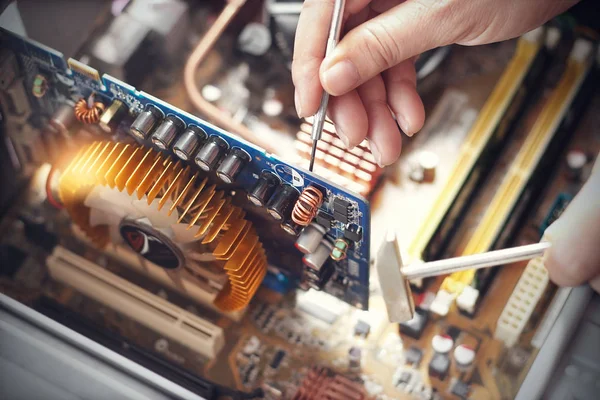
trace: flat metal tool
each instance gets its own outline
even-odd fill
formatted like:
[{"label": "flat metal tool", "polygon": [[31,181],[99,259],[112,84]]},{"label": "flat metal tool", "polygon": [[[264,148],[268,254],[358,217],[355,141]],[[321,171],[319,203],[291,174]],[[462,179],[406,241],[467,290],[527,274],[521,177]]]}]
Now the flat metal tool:
[{"label": "flat metal tool", "polygon": [[494,267],[543,256],[544,252],[551,246],[550,242],[545,242],[465,256],[412,265],[403,266],[397,240],[394,233],[389,232],[377,255],[376,264],[380,283],[390,322],[404,322],[413,319],[415,308],[413,298],[410,288],[409,281],[415,279],[431,277],[467,270]]},{"label": "flat metal tool", "polygon": [[[321,138],[329,100],[329,95],[325,90],[323,93],[319,108],[315,114],[312,128],[311,137],[313,142],[311,152],[309,171],[313,171],[314,164],[318,142]],[[346,0],[336,0],[334,4],[334,8],[327,42],[325,57],[329,56],[336,46],[340,37]]]}]

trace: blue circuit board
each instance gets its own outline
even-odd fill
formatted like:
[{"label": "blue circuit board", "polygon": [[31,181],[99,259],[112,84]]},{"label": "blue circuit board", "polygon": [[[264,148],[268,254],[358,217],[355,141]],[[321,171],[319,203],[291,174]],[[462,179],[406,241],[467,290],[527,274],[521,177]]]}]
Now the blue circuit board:
[{"label": "blue circuit board", "polygon": [[[19,62],[25,85],[30,88],[36,75],[41,73],[56,84],[49,87],[49,91],[42,99],[31,96],[31,90],[28,90],[32,106],[38,125],[42,125],[60,105],[69,100],[73,101],[88,97],[91,93],[108,105],[115,99],[119,99],[129,107],[130,113],[134,115],[142,111],[150,103],[161,109],[165,116],[172,115],[179,117],[187,124],[193,124],[202,127],[210,136],[215,135],[224,139],[232,147],[238,147],[246,151],[251,157],[251,161],[242,171],[235,181],[236,187],[245,190],[252,188],[262,171],[268,170],[278,175],[282,181],[296,188],[299,192],[308,186],[316,186],[323,190],[325,198],[320,210],[334,216],[334,204],[336,200],[349,204],[347,221],[334,220],[326,236],[333,240],[343,237],[345,228],[350,224],[354,224],[362,229],[362,238],[350,246],[347,258],[337,262],[330,260],[335,266],[334,276],[324,290],[353,305],[364,309],[368,308],[370,250],[370,210],[368,201],[359,195],[353,193],[304,169],[291,165],[282,159],[262,149],[191,114],[176,108],[115,78],[105,74],[97,79],[88,70],[77,68],[68,68],[72,63],[66,61],[61,53],[35,42],[4,30],[0,29],[0,40],[1,48],[7,48],[14,52]],[[269,258],[269,262],[273,264],[272,275],[287,274],[291,282],[298,282],[300,277],[284,264],[290,262]],[[282,277],[271,276],[267,282],[281,281]],[[301,254],[292,247],[291,251],[296,251],[297,260],[301,263]]]}]

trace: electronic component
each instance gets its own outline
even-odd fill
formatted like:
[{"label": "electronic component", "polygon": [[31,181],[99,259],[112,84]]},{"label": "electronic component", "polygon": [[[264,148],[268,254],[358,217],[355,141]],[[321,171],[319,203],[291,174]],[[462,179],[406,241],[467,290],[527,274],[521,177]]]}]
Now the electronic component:
[{"label": "electronic component", "polygon": [[47,261],[48,271],[53,278],[70,286],[86,295],[173,340],[178,342],[207,357],[214,358],[224,345],[223,329],[154,295],[79,256],[61,247],[57,247]]},{"label": "electronic component", "polygon": [[573,149],[568,151],[566,156],[567,172],[569,179],[574,180],[581,180],[583,173],[584,168],[589,161],[587,154],[583,151],[578,149]]},{"label": "electronic component", "polygon": [[280,221],[287,220],[291,215],[293,205],[299,195],[298,191],[290,185],[285,184],[278,187],[275,192],[270,198],[267,204],[267,211],[275,220]]},{"label": "electronic component", "polygon": [[356,224],[352,223],[347,225],[344,231],[344,236],[349,240],[354,242],[358,242],[363,239],[362,238],[362,228]]},{"label": "electronic component", "polygon": [[282,222],[280,226],[285,232],[293,236],[297,236],[300,232],[302,228],[302,227],[291,220],[287,220],[287,221]]},{"label": "electronic component", "polygon": [[216,171],[216,175],[224,182],[228,184],[233,183],[238,175],[242,170],[247,163],[250,162],[250,156],[243,150],[239,148],[233,148],[229,153],[223,160]]},{"label": "electronic component", "polygon": [[306,254],[303,258],[303,263],[313,270],[317,272],[321,270],[325,263],[328,259],[331,252],[333,246],[329,240],[325,239],[320,242],[315,251],[311,253]]},{"label": "electronic component", "polygon": [[412,346],[405,351],[406,363],[411,365],[416,368],[418,368],[421,361],[423,357],[423,351],[415,346]]},{"label": "electronic component", "polygon": [[207,133],[201,128],[195,125],[188,125],[184,132],[178,137],[173,146],[173,153],[182,160],[187,161],[191,159],[201,144],[205,142],[208,137]]},{"label": "electronic component", "polygon": [[350,371],[355,372],[360,370],[361,366],[362,354],[362,350],[358,347],[354,346],[349,349],[348,354],[348,367]]},{"label": "electronic component", "polygon": [[428,183],[432,183],[435,179],[436,173],[436,169],[439,163],[439,158],[436,154],[429,151],[422,151],[418,156],[418,161],[420,169],[422,172],[422,181]]},{"label": "electronic component", "polygon": [[350,397],[353,400],[365,400],[369,398],[364,388],[359,382],[353,381],[324,367],[317,366],[310,369],[306,375],[297,391],[291,398],[291,400],[320,400],[324,399],[333,400],[346,400]]},{"label": "electronic component", "polygon": [[428,313],[424,311],[419,308],[416,308],[414,313],[414,317],[410,320],[399,324],[399,328],[401,333],[418,340],[421,336],[426,328],[429,317]]},{"label": "electronic component", "polygon": [[283,350],[278,350],[274,355],[269,365],[270,368],[274,369],[278,369],[279,367],[286,355],[286,352]]},{"label": "electronic component", "polygon": [[472,366],[475,359],[476,354],[474,350],[470,346],[463,344],[459,344],[454,350],[453,354],[457,367],[463,369],[467,369]]},{"label": "electronic component", "polygon": [[402,387],[408,385],[412,379],[413,374],[409,371],[402,371],[398,378],[396,382],[396,386]]},{"label": "electronic component", "polygon": [[248,340],[244,346],[242,350],[242,353],[247,356],[250,356],[256,353],[260,348],[261,343],[259,339],[255,336],[251,336]]},{"label": "electronic component", "polygon": [[177,117],[172,115],[168,115],[158,126],[154,131],[151,136],[151,140],[154,145],[161,150],[165,150],[169,148],[176,137],[180,133],[185,129],[185,123],[181,119]]},{"label": "electronic component", "polygon": [[297,225],[306,226],[311,223],[313,219],[314,219],[319,208],[323,202],[323,194],[320,190],[313,186],[307,186],[301,193],[292,210],[292,219]]},{"label": "electronic component", "polygon": [[438,335],[433,336],[431,343],[432,349],[437,353],[444,354],[448,354],[452,349],[454,345],[454,340],[450,336],[446,335]]},{"label": "electronic component", "polygon": [[64,136],[67,135],[69,129],[76,120],[74,106],[67,104],[63,104],[58,108],[52,116],[50,120],[50,125],[60,133]]},{"label": "electronic component", "polygon": [[544,265],[542,256],[529,261],[504,308],[497,323],[494,337],[499,340],[503,341],[507,347],[511,347],[515,345],[531,316],[540,298],[545,291],[549,281],[549,275]]},{"label": "electronic component", "polygon": [[343,223],[348,223],[348,217],[351,211],[351,203],[343,198],[337,197],[333,199],[334,218]]},{"label": "electronic component", "polygon": [[247,196],[249,201],[256,206],[260,207],[264,206],[271,197],[280,183],[280,179],[276,175],[271,172],[267,171],[263,171],[258,179],[250,191],[249,191]]},{"label": "electronic component", "polygon": [[127,107],[122,101],[115,99],[108,108],[104,111],[100,117],[98,124],[102,130],[107,133],[111,133],[115,131],[119,124],[127,113]]},{"label": "electronic component", "polygon": [[336,261],[339,261],[344,259],[347,257],[347,253],[349,244],[348,243],[345,239],[339,238],[335,240],[331,254],[331,258]]},{"label": "electronic component", "polygon": [[458,327],[454,325],[450,325],[446,330],[446,335],[456,342],[458,339],[461,333],[461,329]]},{"label": "electronic component", "polygon": [[359,336],[365,338],[369,335],[371,327],[368,323],[364,321],[359,319],[356,323],[354,329],[354,335]]},{"label": "electronic component", "polygon": [[151,104],[149,104],[145,107],[144,111],[140,112],[136,118],[133,122],[130,127],[130,133],[136,138],[141,140],[145,140],[148,136],[154,127],[163,119],[164,115],[162,111],[157,107]]},{"label": "electronic component", "polygon": [[48,89],[48,82],[45,76],[40,74],[39,74],[35,76],[33,83],[32,89],[32,93],[36,98],[40,98],[44,97],[45,94]]},{"label": "electronic component", "polygon": [[92,96],[87,100],[83,98],[76,102],[74,110],[76,119],[80,122],[87,124],[95,124],[99,122],[101,116],[105,109],[103,102],[94,101],[93,96]]},{"label": "electronic component", "polygon": [[332,215],[325,212],[321,210],[319,210],[317,214],[315,219],[316,223],[324,227],[328,230],[331,229],[334,220]]},{"label": "electronic component", "polygon": [[449,370],[450,364],[450,360],[448,355],[440,353],[435,353],[432,358],[429,364],[428,369],[430,377],[435,377],[441,380],[445,379]]},{"label": "electronic component", "polygon": [[572,194],[566,193],[560,193],[552,205],[551,208],[541,224],[539,230],[540,235],[543,235],[546,229],[555,221],[560,217],[573,198]]},{"label": "electronic component", "polygon": [[196,155],[194,161],[203,171],[208,172],[214,168],[229,148],[229,144],[223,139],[218,136],[211,136],[207,141],[200,149]]},{"label": "electronic component", "polygon": [[479,296],[479,290],[478,290],[471,286],[465,286],[460,294],[456,297],[456,303],[459,309],[465,312],[469,315],[474,315],[476,307]]},{"label": "electronic component", "polygon": [[470,388],[468,384],[459,380],[456,380],[452,386],[450,390],[450,393],[455,396],[461,399],[466,400],[468,397],[470,392]]},{"label": "electronic component", "polygon": [[[346,148],[342,141],[338,138],[333,123],[327,119],[324,125],[321,139],[317,145],[315,172],[337,183],[346,188],[362,195],[368,195],[375,187],[383,171],[376,163],[370,151],[366,140],[351,150]],[[313,118],[309,118],[302,125],[296,136],[295,147],[299,154],[301,165],[307,167],[309,162],[312,142],[311,135]]]}]

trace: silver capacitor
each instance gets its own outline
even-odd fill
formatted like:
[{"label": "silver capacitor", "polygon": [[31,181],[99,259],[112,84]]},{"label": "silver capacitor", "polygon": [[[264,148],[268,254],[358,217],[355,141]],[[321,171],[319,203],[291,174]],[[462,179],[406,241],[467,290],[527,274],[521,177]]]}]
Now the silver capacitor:
[{"label": "silver capacitor", "polygon": [[328,259],[333,248],[333,246],[331,242],[327,240],[322,240],[315,251],[311,253],[305,255],[302,260],[304,264],[315,271],[320,272],[323,266]]},{"label": "silver capacitor", "polygon": [[300,234],[295,244],[296,248],[303,253],[306,254],[312,253],[316,251],[324,236],[327,232],[327,229],[321,225],[314,222],[304,228]]},{"label": "silver capacitor", "polygon": [[182,134],[178,137],[173,146],[173,151],[177,157],[185,161],[187,161],[192,158],[200,145],[205,142],[209,135],[201,128],[195,125],[189,125]]},{"label": "silver capacitor", "polygon": [[49,123],[54,128],[63,136],[67,135],[69,129],[76,119],[73,104],[62,104],[56,111],[52,116]]},{"label": "silver capacitor", "polygon": [[160,109],[152,104],[147,104],[146,109],[139,114],[130,127],[130,134],[138,139],[145,140],[149,135],[152,130],[162,119],[164,115]]},{"label": "silver capacitor", "polygon": [[223,160],[216,171],[216,175],[224,182],[228,184],[234,183],[235,179],[245,166],[251,159],[248,153],[243,150],[239,148],[233,148],[229,153]]},{"label": "silver capacitor", "polygon": [[165,150],[169,148],[174,140],[178,134],[182,132],[185,127],[185,123],[179,118],[172,115],[168,115],[162,122],[154,131],[151,136],[151,140],[154,145],[161,150]]},{"label": "silver capacitor", "polygon": [[223,139],[217,136],[211,136],[201,149],[197,153],[194,161],[200,168],[206,172],[211,171],[217,164],[229,147],[228,143]]}]

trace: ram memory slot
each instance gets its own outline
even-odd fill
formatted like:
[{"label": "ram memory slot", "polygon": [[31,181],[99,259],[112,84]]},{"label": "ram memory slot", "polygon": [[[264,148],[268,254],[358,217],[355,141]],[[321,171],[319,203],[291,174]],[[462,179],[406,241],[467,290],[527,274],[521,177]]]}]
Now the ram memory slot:
[{"label": "ram memory slot", "polygon": [[437,258],[444,249],[452,232],[452,228],[464,213],[477,188],[490,170],[507,135],[530,99],[549,57],[543,44],[544,30],[541,28],[522,37],[518,40],[515,53],[483,107],[477,119],[462,146],[449,180],[441,192],[424,222],[407,250],[410,261],[427,260]]},{"label": "ram memory slot", "polygon": [[[539,185],[542,178],[538,172],[543,172],[541,168],[550,157],[556,161],[556,152],[564,142],[565,136],[557,133],[568,131],[560,126],[566,120],[571,120],[569,113],[591,68],[592,43],[584,40],[577,40],[569,57],[561,79],[548,99],[525,140],[481,220],[462,253],[467,255],[485,252],[492,249],[496,244],[520,202],[526,197],[531,200],[527,189],[529,184]],[[466,287],[473,284],[476,270],[468,270],[452,274],[444,280],[441,289],[454,295],[460,295]],[[550,175],[550,170],[545,170],[546,177]]]}]

